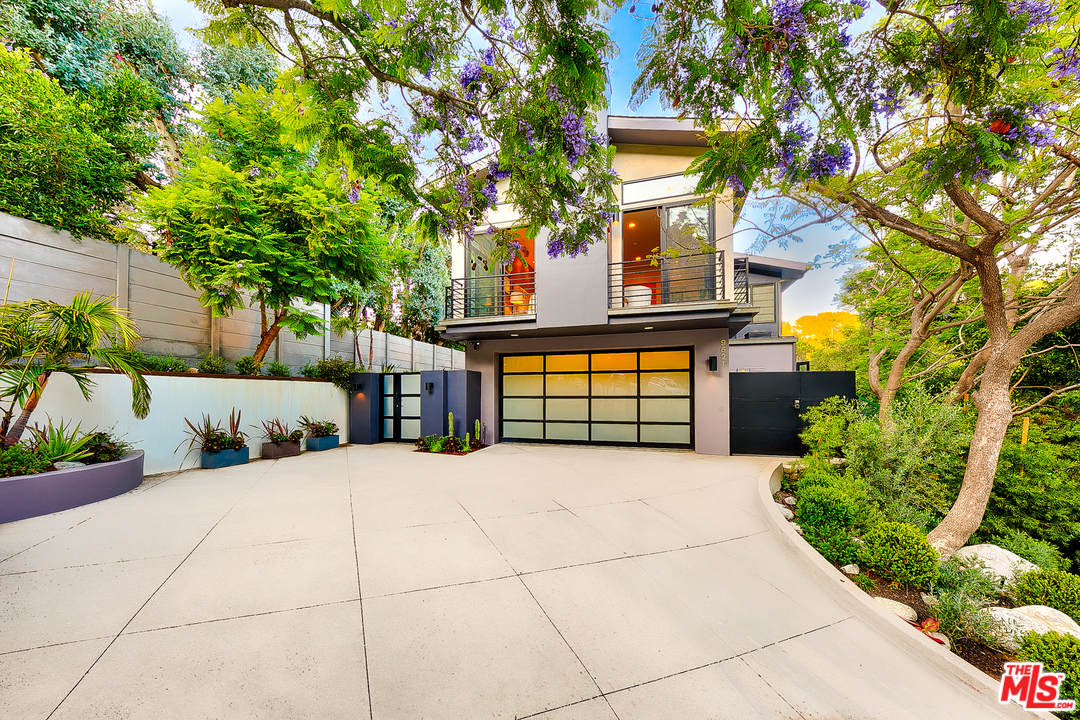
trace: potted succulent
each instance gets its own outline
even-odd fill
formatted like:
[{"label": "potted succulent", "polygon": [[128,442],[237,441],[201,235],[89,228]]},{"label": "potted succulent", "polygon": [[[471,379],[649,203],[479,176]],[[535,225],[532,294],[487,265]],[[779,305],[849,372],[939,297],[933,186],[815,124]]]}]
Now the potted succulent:
[{"label": "potted succulent", "polygon": [[271,459],[300,455],[300,441],[304,435],[301,429],[291,430],[287,424],[277,418],[262,422],[264,442],[261,449],[261,457]]},{"label": "potted succulent", "polygon": [[249,449],[246,445],[246,436],[240,429],[240,412],[233,408],[229,420],[229,430],[222,429],[220,422],[215,423],[205,413],[197,426],[188,419],[184,419],[189,428],[187,432],[190,437],[188,455],[198,445],[201,451],[201,467],[208,469],[225,467],[249,462]]},{"label": "potted succulent", "polygon": [[319,451],[333,449],[339,446],[338,426],[333,421],[316,421],[302,415],[298,423],[307,434],[306,449],[310,451]]}]

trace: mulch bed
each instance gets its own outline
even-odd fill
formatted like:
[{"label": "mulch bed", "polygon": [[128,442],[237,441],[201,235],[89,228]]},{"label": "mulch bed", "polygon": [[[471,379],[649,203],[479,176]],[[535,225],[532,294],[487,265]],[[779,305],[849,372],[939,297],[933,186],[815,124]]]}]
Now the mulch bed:
[{"label": "mulch bed", "polygon": [[468,453],[464,452],[458,452],[442,451],[438,453],[433,453],[427,449],[417,448],[413,451],[417,452],[431,454],[438,454],[456,456],[463,456],[470,455],[485,448],[490,447],[490,445],[481,445],[480,447],[469,451]]}]

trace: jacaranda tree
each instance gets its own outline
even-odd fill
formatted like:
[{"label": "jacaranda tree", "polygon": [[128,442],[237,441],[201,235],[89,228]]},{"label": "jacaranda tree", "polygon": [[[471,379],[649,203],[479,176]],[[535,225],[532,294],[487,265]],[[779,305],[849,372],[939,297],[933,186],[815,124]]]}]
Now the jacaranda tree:
[{"label": "jacaranda tree", "polygon": [[1010,394],[1015,369],[1035,342],[1080,320],[1080,283],[1075,273],[1063,272],[1036,298],[1026,297],[1010,279],[1019,276],[1012,264],[1032,263],[1039,251],[1071,242],[1080,205],[1077,99],[1080,88],[1080,47],[1075,0],[960,0],[948,3],[902,0],[882,4],[880,22],[857,33],[852,26],[868,6],[868,0],[825,2],[818,0],[722,0],[710,3],[664,0],[654,5],[641,54],[642,73],[635,86],[639,100],[656,91],[671,108],[700,118],[712,147],[696,163],[702,191],[760,186],[878,232],[900,233],[911,247],[974,275],[987,336],[983,346],[968,361],[953,390],[955,397],[971,391],[978,416],[962,486],[952,508],[928,538],[944,557],[953,554],[981,524],[1003,441],[1014,411]]}]

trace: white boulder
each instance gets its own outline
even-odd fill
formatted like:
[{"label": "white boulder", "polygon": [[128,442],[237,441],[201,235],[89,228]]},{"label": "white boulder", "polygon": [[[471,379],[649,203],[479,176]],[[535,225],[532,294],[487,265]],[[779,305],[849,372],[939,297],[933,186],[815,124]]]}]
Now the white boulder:
[{"label": "white boulder", "polygon": [[1070,634],[1080,639],[1080,627],[1071,618],[1057,610],[1044,606],[1026,606],[1012,609],[997,607],[989,608],[989,612],[993,620],[997,637],[1002,648],[1009,652],[1015,652],[1019,647],[1019,641],[1026,634],[1032,632],[1042,634],[1053,631],[1063,634]]},{"label": "white boulder", "polygon": [[1037,605],[1018,607],[1014,611],[1042,623],[1051,631],[1063,634],[1070,634],[1080,639],[1080,626],[1069,616],[1063,612],[1050,607]]},{"label": "white boulder", "polygon": [[775,504],[784,518],[789,521],[793,521],[795,516],[791,510],[785,505],[778,503]]},{"label": "white boulder", "polygon": [[894,600],[875,596],[875,600],[884,607],[903,619],[913,623],[918,621],[918,617],[917,612],[909,606]]},{"label": "white boulder", "polygon": [[860,569],[857,564],[849,564],[841,567],[840,570],[846,575],[851,576],[859,575]]},{"label": "white boulder", "polygon": [[980,561],[985,567],[983,572],[994,576],[1001,582],[1007,584],[1013,582],[1022,575],[1040,569],[1036,565],[1008,550],[992,544],[980,544],[962,548],[956,552],[956,556],[967,559],[974,559]]}]

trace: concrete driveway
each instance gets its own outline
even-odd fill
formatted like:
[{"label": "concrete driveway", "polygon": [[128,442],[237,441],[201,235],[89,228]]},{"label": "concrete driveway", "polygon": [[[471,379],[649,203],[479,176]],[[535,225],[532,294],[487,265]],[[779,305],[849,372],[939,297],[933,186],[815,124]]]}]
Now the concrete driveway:
[{"label": "concrete driveway", "polygon": [[0,526],[0,719],[353,719],[394,720],[538,717],[550,720],[701,720],[721,718],[983,718],[1015,716],[887,641],[836,603],[799,559],[769,534],[755,486],[767,459],[710,457],[679,452],[503,445],[464,458],[416,454],[403,445],[350,448],[220,470],[186,472],[90,507]]}]

